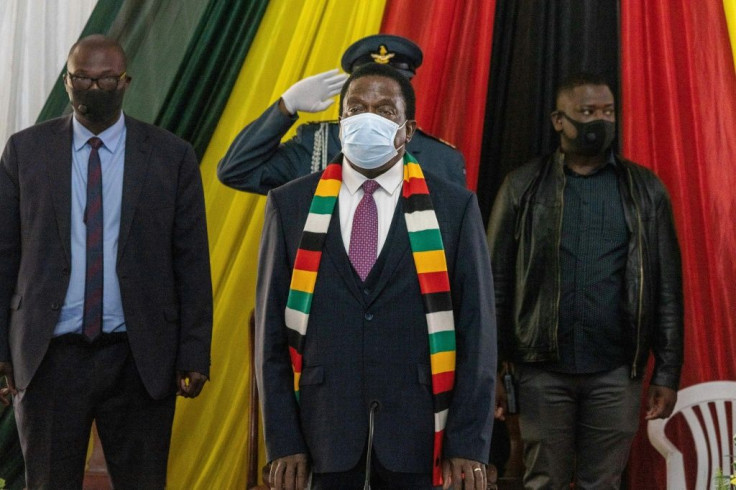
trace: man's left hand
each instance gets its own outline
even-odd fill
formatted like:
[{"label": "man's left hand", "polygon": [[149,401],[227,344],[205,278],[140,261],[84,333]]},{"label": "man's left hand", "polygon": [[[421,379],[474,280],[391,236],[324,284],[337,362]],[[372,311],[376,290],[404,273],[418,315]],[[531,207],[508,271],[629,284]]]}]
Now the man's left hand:
[{"label": "man's left hand", "polygon": [[486,469],[485,464],[472,460],[461,458],[451,458],[442,462],[442,474],[444,482],[443,487],[444,490],[451,488],[454,490],[468,489],[479,490],[485,490],[487,485]]},{"label": "man's left hand", "polygon": [[645,418],[647,420],[651,420],[659,418],[666,418],[670,416],[677,400],[677,392],[673,389],[661,386],[650,385],[649,390],[647,404],[648,409]]},{"label": "man's left hand", "polygon": [[177,389],[178,387],[177,395],[187,398],[194,398],[198,396],[207,380],[206,376],[200,373],[192,371],[177,371]]}]

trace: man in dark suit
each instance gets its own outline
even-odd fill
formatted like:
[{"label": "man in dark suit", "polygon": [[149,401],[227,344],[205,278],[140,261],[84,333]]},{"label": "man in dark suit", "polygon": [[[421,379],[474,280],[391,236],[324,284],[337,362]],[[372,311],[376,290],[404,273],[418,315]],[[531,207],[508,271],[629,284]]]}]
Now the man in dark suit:
[{"label": "man in dark suit", "polygon": [[308,472],[312,470],[312,488],[361,489],[366,481],[374,488],[427,488],[444,483],[445,487],[484,489],[493,418],[493,400],[496,359],[492,279],[482,223],[474,194],[427,172],[403,149],[415,134],[414,93],[408,80],[391,67],[369,63],[353,72],[341,92],[341,134],[343,153],[324,172],[309,175],[269,192],[260,254],[256,309],[256,360],[272,486],[279,488],[304,488]]},{"label": "man in dark suit", "polygon": [[131,80],[126,73],[126,55],[116,42],[97,34],[80,40],[70,51],[64,80],[75,115],[48,121],[11,136],[0,162],[0,371],[8,383],[0,393],[3,403],[11,393],[24,456],[28,488],[81,488],[91,424],[95,419],[115,488],[165,488],[168,451],[176,396],[195,397],[201,391],[209,372],[212,313],[211,285],[203,194],[197,162],[191,146],[171,134],[121,114],[123,96]]},{"label": "man in dark suit", "polygon": [[[235,139],[218,166],[218,177],[227,186],[244,191],[265,194],[271,189],[304,175],[322,170],[341,150],[338,121],[324,121],[305,124],[300,126],[295,137],[281,144],[281,139],[297,121],[299,112],[318,112],[327,109],[333,102],[332,97],[338,94],[346,77],[335,69],[303,79],[293,85],[257,119],[246,126]],[[409,39],[397,35],[379,34],[360,39],[347,48],[341,60],[342,69],[347,73],[367,63],[389,64],[410,80],[422,62],[423,55],[421,49]],[[465,186],[465,163],[462,154],[449,144],[417,128],[406,149],[421,162],[423,166],[444,179]]]}]

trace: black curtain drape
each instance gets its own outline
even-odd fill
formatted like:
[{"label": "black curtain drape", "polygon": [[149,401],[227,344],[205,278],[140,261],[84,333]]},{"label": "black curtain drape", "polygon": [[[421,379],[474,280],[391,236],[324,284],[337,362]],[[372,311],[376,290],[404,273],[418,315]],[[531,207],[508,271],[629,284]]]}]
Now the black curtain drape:
[{"label": "black curtain drape", "polygon": [[554,94],[557,84],[568,74],[585,71],[602,74],[609,82],[615,95],[619,92],[619,39],[618,0],[497,0],[490,78],[477,192],[483,218],[486,223],[496,194],[505,175],[531,158],[554,150],[560,142],[550,123],[549,114],[554,108]]}]

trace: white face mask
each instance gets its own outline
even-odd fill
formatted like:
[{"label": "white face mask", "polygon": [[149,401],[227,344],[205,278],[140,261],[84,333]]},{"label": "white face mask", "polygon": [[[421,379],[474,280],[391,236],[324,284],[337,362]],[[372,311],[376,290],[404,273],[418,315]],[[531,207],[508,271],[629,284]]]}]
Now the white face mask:
[{"label": "white face mask", "polygon": [[370,170],[378,168],[385,164],[397,155],[398,151],[394,144],[395,137],[399,129],[406,124],[406,120],[401,126],[382,116],[368,112],[344,118],[340,122],[340,138],[343,152],[350,162],[363,169]]}]

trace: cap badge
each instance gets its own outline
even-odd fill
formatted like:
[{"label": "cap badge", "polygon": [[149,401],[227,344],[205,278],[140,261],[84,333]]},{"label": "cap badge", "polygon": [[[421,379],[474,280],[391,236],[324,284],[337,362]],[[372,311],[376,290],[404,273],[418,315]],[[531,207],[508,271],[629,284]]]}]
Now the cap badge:
[{"label": "cap badge", "polygon": [[371,56],[376,63],[381,64],[388,64],[395,55],[395,53],[389,53],[385,45],[380,45],[377,55],[376,53],[371,54]]}]

